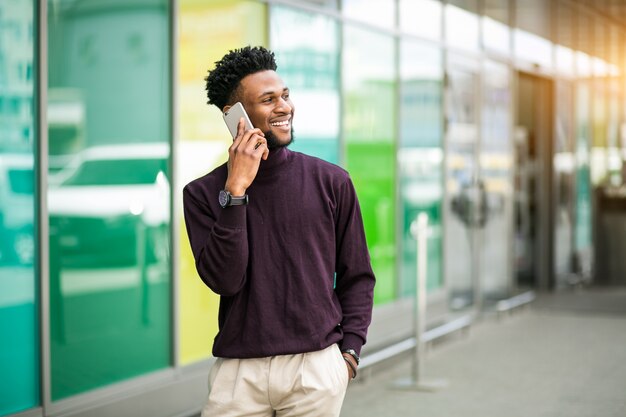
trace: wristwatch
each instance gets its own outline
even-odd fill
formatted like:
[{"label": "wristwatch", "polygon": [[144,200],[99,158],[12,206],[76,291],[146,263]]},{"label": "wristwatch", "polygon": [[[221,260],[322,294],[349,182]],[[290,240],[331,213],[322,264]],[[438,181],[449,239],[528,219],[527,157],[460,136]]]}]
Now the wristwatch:
[{"label": "wristwatch", "polygon": [[358,365],[359,365],[360,361],[360,357],[354,349],[346,349],[342,350],[342,353],[346,353],[353,357]]},{"label": "wristwatch", "polygon": [[231,192],[224,190],[220,190],[218,199],[220,205],[223,209],[230,206],[247,205],[248,203],[248,197],[247,193],[242,196],[232,196]]}]

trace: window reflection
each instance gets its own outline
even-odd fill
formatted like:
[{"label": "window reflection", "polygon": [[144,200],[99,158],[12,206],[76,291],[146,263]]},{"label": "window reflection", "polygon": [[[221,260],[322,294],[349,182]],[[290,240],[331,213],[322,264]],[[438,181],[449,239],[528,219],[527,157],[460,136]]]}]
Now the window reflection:
[{"label": "window reflection", "polygon": [[34,138],[35,123],[33,108],[35,98],[33,66],[34,48],[33,19],[33,1],[0,1],[0,341],[0,416],[29,409],[39,404],[38,321],[37,279],[35,273],[36,252],[35,247],[35,178]]},{"label": "window reflection", "polygon": [[442,3],[438,0],[400,0],[400,11],[399,15],[400,21],[400,28],[404,31],[414,34],[430,38],[437,39],[441,38],[442,16]]},{"label": "window reflection", "polygon": [[479,21],[478,16],[474,13],[460,8],[451,4],[446,4],[445,8],[446,28],[446,40],[451,46],[471,50],[478,50],[479,46]]},{"label": "window reflection", "polygon": [[48,211],[49,215],[51,371],[52,400],[58,399],[168,366],[170,346],[169,245],[170,200],[168,163],[169,157],[169,30],[167,3],[162,0],[150,0],[127,7],[117,3],[67,1],[50,3],[48,27],[49,89],[48,95],[49,167]]},{"label": "window reflection", "polygon": [[398,168],[400,187],[400,200],[402,207],[402,259],[400,275],[400,293],[405,296],[415,295],[416,259],[416,241],[411,231],[411,225],[419,213],[426,212],[429,217],[430,235],[428,241],[427,285],[429,289],[439,288],[441,284],[442,257],[441,242],[442,237],[441,208],[441,201],[443,197],[442,180],[442,164],[443,160],[442,141],[442,57],[439,49],[429,45],[411,41],[401,42],[400,61],[401,67],[400,148],[398,152]]},{"label": "window reflection", "polygon": [[489,17],[484,16],[482,19],[483,24],[482,41],[486,49],[495,51],[504,55],[509,55],[511,47],[510,40],[510,30],[508,26]]},{"label": "window reflection", "polygon": [[542,37],[520,29],[514,29],[514,35],[515,55],[519,58],[542,66],[548,68],[552,68],[552,42]]},{"label": "window reflection", "polygon": [[343,123],[346,140],[346,164],[358,192],[371,258],[372,266],[377,277],[377,283],[375,293],[375,302],[381,303],[395,299],[395,220],[394,175],[395,153],[393,141],[394,133],[394,58],[393,38],[348,26],[344,30],[343,81],[345,108]]},{"label": "window reflection", "polygon": [[395,0],[342,0],[342,11],[344,15],[351,18],[372,24],[389,28],[393,28],[395,25]]},{"label": "window reflection", "polygon": [[[297,109],[295,139],[292,149],[322,158],[334,163],[339,163],[338,147],[339,125],[339,67],[338,26],[334,20],[320,15],[314,15],[280,6],[275,6],[271,9],[270,40],[271,48],[276,54],[279,73],[289,88]],[[310,42],[310,33],[316,33],[315,44]]]}]

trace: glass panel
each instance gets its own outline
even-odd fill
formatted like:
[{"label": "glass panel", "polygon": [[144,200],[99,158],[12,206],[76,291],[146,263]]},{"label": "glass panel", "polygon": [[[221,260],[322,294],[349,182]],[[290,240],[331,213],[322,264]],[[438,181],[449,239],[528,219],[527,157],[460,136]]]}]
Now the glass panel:
[{"label": "glass panel", "polygon": [[592,129],[591,135],[590,176],[593,185],[597,185],[605,181],[608,173],[607,142],[607,99],[606,88],[604,79],[595,79],[591,81],[592,89],[592,119],[591,123]]},{"label": "glass panel", "polygon": [[[340,105],[339,94],[339,65],[338,26],[334,20],[322,15],[314,15],[275,5],[271,10],[270,39],[271,48],[275,51],[279,73],[290,89],[290,94],[297,106],[297,136],[291,148],[339,164],[338,147]],[[310,33],[316,33],[315,41],[311,38]]]},{"label": "glass panel", "polygon": [[479,50],[479,18],[477,14],[460,8],[451,4],[446,4],[445,9],[445,17],[446,21],[445,28],[445,37],[448,44],[454,47],[471,50]]},{"label": "glass panel", "polygon": [[555,188],[555,210],[554,219],[555,235],[554,242],[555,272],[557,286],[566,286],[572,272],[572,266],[574,219],[574,192],[575,162],[573,124],[574,109],[573,105],[574,95],[571,83],[564,81],[556,81],[556,109],[555,150],[553,160]]},{"label": "glass panel", "polygon": [[504,55],[509,55],[511,50],[510,37],[510,30],[508,26],[488,17],[485,16],[482,18],[483,26],[482,38],[485,49],[497,52]]},{"label": "glass panel", "polygon": [[511,266],[512,260],[508,246],[502,242],[508,242],[511,236],[513,191],[512,178],[512,162],[513,146],[510,131],[511,121],[511,90],[508,66],[488,60],[484,67],[484,80],[481,127],[480,163],[481,185],[480,190],[483,194],[481,198],[482,223],[480,284],[483,292],[483,298],[487,302],[509,297],[511,285]]},{"label": "glass panel", "polygon": [[0,1],[0,340],[0,416],[25,410],[39,404],[39,334],[37,278],[35,272],[35,157],[35,126],[34,107],[35,103],[34,62],[34,2],[29,0]]},{"label": "glass panel", "polygon": [[342,5],[342,11],[345,16],[350,18],[386,28],[391,28],[395,27],[395,18],[396,4],[395,0],[343,0]]},{"label": "glass panel", "polygon": [[359,197],[373,268],[377,278],[375,293],[375,302],[380,303],[394,299],[396,294],[395,283],[395,212],[394,174],[395,154],[393,139],[395,135],[395,118],[394,47],[393,38],[352,27],[347,25],[344,32],[345,47],[343,57],[343,82],[345,106],[345,112],[343,116],[344,135],[346,139],[346,164],[355,185]]},{"label": "glass panel", "polygon": [[49,62],[48,119],[50,171],[48,197],[50,236],[50,294],[51,394],[55,400],[168,366],[170,362],[170,189],[168,177],[170,129],[169,20],[168,2],[163,0],[125,2],[50,1],[48,9],[48,56]]},{"label": "glass panel", "polygon": [[552,43],[546,39],[542,37],[520,29],[514,29],[514,48],[516,57],[547,68],[552,68]]},{"label": "glass panel", "polygon": [[433,39],[440,39],[442,34],[442,15],[443,9],[440,0],[400,0],[400,28],[405,32]]},{"label": "glass panel", "polygon": [[607,162],[609,177],[607,182],[613,186],[621,186],[623,182],[622,175],[622,160],[619,148],[619,127],[620,119],[619,114],[621,93],[620,95],[619,84],[618,79],[611,79],[607,84],[609,94],[608,103],[607,143],[608,160]]},{"label": "glass panel", "polygon": [[[214,106],[207,105],[204,77],[215,62],[230,50],[246,45],[263,45],[266,38],[266,5],[248,1],[214,1],[180,0],[179,19],[180,24],[178,85],[180,140],[177,155],[177,174],[176,195],[181,196],[183,186],[192,180],[201,176],[226,161],[228,148],[232,140],[222,118],[221,112]],[[218,330],[218,316],[219,297],[208,289],[197,274],[182,214],[178,219],[180,248],[179,257],[179,318],[180,362],[185,364],[210,357],[214,338]],[[182,199],[178,198],[175,203],[182,205]]]},{"label": "glass panel", "polygon": [[505,55],[509,55],[511,51],[509,20],[509,0],[484,0],[484,15],[482,18],[483,27],[482,36],[482,41],[485,48],[499,53]]},{"label": "glass panel", "polygon": [[440,49],[426,44],[406,40],[401,43],[400,60],[401,82],[400,101],[400,142],[398,152],[398,167],[400,187],[400,201],[402,205],[402,238],[400,282],[400,292],[404,297],[415,294],[416,274],[416,241],[411,232],[411,225],[420,212],[426,212],[429,217],[430,234],[428,244],[427,285],[430,290],[442,287],[442,232],[441,207],[443,195],[442,172],[443,153],[442,146],[442,55]]},{"label": "glass panel", "polygon": [[590,155],[591,133],[590,117],[591,95],[589,82],[579,82],[577,87],[576,112],[576,177],[575,236],[574,241],[580,269],[584,274],[589,274],[591,270],[592,221],[590,166]]},{"label": "glass panel", "polygon": [[558,2],[555,6],[556,10],[554,18],[556,21],[555,29],[556,33],[555,58],[555,64],[557,71],[561,74],[571,77],[575,76],[575,59],[574,50],[576,46],[574,26],[575,22],[574,10],[569,5]]},{"label": "glass panel", "polygon": [[551,2],[545,2],[542,0],[527,0],[515,2],[515,18],[514,43],[515,55],[519,58],[532,63],[548,68],[552,68],[552,48],[551,35],[552,26],[550,22],[551,12]]},{"label": "glass panel", "polygon": [[478,244],[476,230],[479,225],[479,188],[476,155],[478,135],[478,79],[477,70],[472,63],[455,63],[452,56],[447,76],[448,80],[446,88],[446,117],[448,125],[446,132],[446,157],[445,176],[446,198],[444,205],[444,235],[445,283],[449,289],[450,307],[456,310],[471,306],[474,302],[474,280],[477,275]]}]

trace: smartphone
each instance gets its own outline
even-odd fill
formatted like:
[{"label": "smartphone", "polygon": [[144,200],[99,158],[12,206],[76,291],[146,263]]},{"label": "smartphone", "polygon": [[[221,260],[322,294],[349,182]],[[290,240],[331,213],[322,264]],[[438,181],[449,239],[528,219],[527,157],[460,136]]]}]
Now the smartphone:
[{"label": "smartphone", "polygon": [[235,138],[237,134],[237,130],[239,122],[242,116],[244,119],[245,125],[244,129],[247,130],[253,129],[253,126],[243,106],[240,102],[237,102],[225,112],[223,113],[223,117],[226,124],[233,138]]}]

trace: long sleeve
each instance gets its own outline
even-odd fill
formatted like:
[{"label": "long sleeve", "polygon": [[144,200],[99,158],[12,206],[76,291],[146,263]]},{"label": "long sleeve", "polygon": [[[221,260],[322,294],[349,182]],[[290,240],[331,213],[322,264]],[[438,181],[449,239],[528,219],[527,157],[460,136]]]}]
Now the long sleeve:
[{"label": "long sleeve", "polygon": [[235,206],[224,209],[218,206],[210,207],[201,196],[202,188],[195,188],[190,184],[183,189],[183,204],[186,227],[195,261],[197,270],[201,278],[209,288],[219,295],[228,296],[234,295],[240,291],[246,282],[246,271],[248,264],[248,240],[246,224],[246,206]]},{"label": "long sleeve", "polygon": [[186,185],[183,191],[184,212],[187,230],[198,273],[209,288],[221,296],[218,317],[219,331],[212,346],[215,357],[242,358],[263,357],[317,351],[336,343],[359,352],[365,340],[372,313],[374,281],[357,197],[347,171],[325,161],[282,148],[270,152],[270,157],[261,163],[257,176],[246,192],[249,197],[249,205],[221,208],[217,196],[229,173],[225,164]]},{"label": "long sleeve", "polygon": [[373,291],[375,283],[375,279],[371,266],[359,204],[352,182],[348,177],[341,187],[337,208],[336,235],[337,244],[336,269],[337,277],[335,290],[342,308],[343,315],[342,326],[344,333],[342,344],[342,349],[352,348],[359,353],[366,339],[367,329],[371,321],[373,302]]}]

